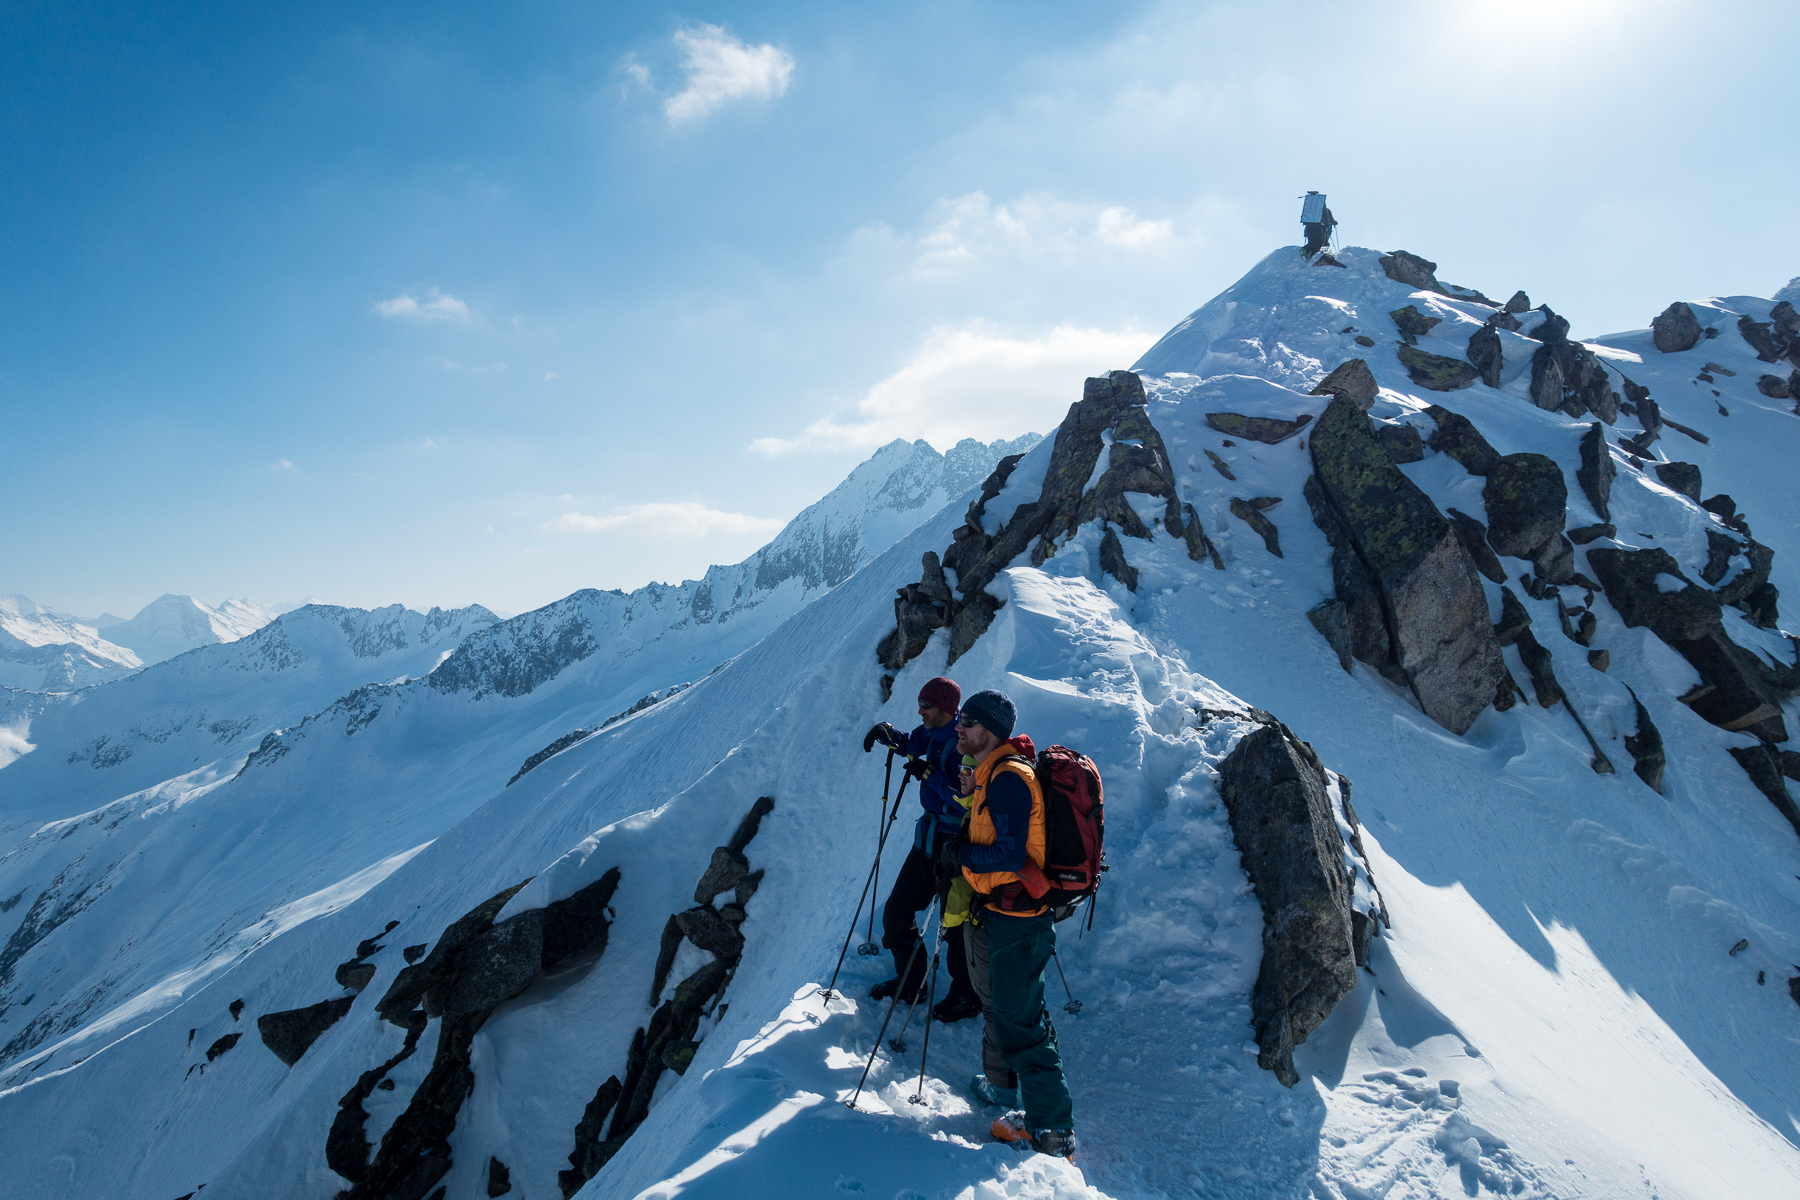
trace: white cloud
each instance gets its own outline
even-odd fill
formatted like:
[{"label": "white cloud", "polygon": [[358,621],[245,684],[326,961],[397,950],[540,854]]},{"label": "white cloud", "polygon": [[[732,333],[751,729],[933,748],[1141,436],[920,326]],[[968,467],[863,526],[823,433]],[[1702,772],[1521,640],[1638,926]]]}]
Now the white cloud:
[{"label": "white cloud", "polygon": [[376,303],[372,311],[388,318],[400,318],[417,321],[447,321],[466,325],[472,317],[465,301],[442,293],[434,287],[423,300],[408,293]]},{"label": "white cloud", "polygon": [[1164,245],[1173,238],[1173,226],[1171,220],[1152,221],[1140,220],[1124,207],[1116,206],[1105,209],[1099,214],[1097,232],[1098,239],[1110,245],[1132,249]]},{"label": "white cloud", "polygon": [[[1008,203],[997,203],[981,191],[938,201],[928,219],[926,230],[911,241],[911,272],[920,279],[964,278],[973,271],[990,271],[998,265],[1028,261],[1044,266],[1078,265],[1091,269],[1116,259],[1116,252],[1167,248],[1177,241],[1173,219],[1143,220],[1126,207],[1073,202],[1042,194],[1027,195]],[[878,230],[864,230],[860,236],[864,242],[877,243],[886,240]]]},{"label": "white cloud", "polygon": [[1007,338],[980,322],[957,328],[942,327],[932,331],[910,362],[869,389],[849,420],[824,417],[793,438],[764,437],[749,444],[754,452],[774,456],[800,449],[866,450],[897,438],[925,438],[944,446],[970,436],[984,441],[1054,428],[1079,395],[1084,377],[1130,365],[1154,340],[1137,329],[1107,330],[1060,325],[1038,338]]},{"label": "white cloud", "polygon": [[672,125],[702,119],[729,104],[748,99],[772,99],[785,93],[796,63],[790,54],[770,43],[751,47],[717,25],[701,24],[692,29],[678,31],[673,37],[682,54],[687,80],[685,89],[665,102],[663,111]]},{"label": "white cloud", "polygon": [[269,465],[269,470],[289,470],[293,469],[294,465],[290,460],[283,458],[277,460]]},{"label": "white cloud", "polygon": [[777,532],[786,523],[780,519],[764,518],[709,508],[696,502],[632,504],[616,514],[592,516],[577,512],[566,512],[544,524],[545,531],[569,533],[596,533],[617,530],[664,539],[691,540],[717,534],[763,534]]}]

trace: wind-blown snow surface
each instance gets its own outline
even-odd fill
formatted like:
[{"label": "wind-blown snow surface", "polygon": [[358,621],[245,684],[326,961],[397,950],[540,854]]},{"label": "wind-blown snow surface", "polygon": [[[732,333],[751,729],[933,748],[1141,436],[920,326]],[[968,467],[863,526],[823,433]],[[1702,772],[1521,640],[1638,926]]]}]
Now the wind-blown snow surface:
[{"label": "wind-blown snow surface", "polygon": [[[881,1053],[858,1113],[844,1109],[881,1018],[860,996],[888,967],[851,956],[847,1000],[820,999],[873,848],[880,765],[858,745],[870,721],[905,718],[919,683],[945,668],[942,633],[880,703],[874,649],[923,550],[943,550],[963,505],[954,504],[690,689],[581,741],[506,787],[519,739],[479,740],[483,728],[535,719],[546,732],[600,712],[562,673],[519,696],[533,659],[504,649],[558,643],[556,617],[476,634],[468,669],[350,698],[274,742],[236,778],[124,817],[162,823],[164,845],[123,866],[145,910],[79,913],[38,978],[57,996],[73,991],[55,970],[129,973],[77,1028],[11,1059],[0,1074],[0,1138],[21,1195],[331,1196],[344,1183],[325,1166],[324,1141],[340,1096],[402,1040],[371,1011],[412,944],[427,943],[480,900],[533,875],[508,911],[552,901],[620,866],[610,947],[591,970],[546,980],[497,1009],[474,1041],[474,1086],[458,1122],[448,1197],[484,1196],[490,1154],[511,1166],[514,1195],[552,1198],[583,1107],[650,1015],[649,979],[661,928],[755,796],[776,798],[748,857],[768,875],[747,909],[745,958],[685,1077],[667,1076],[648,1119],[583,1196],[1466,1196],[1777,1196],[1800,1192],[1800,1017],[1785,982],[1800,953],[1800,842],[1723,750],[1748,739],[1708,727],[1671,698],[1690,677],[1669,651],[1598,606],[1612,674],[1595,673],[1543,604],[1527,601],[1561,679],[1623,774],[1598,777],[1568,713],[1521,705],[1451,737],[1372,671],[1345,675],[1303,614],[1330,591],[1329,554],[1299,495],[1310,464],[1300,442],[1226,447],[1200,414],[1221,409],[1290,417],[1324,407],[1303,385],[1358,353],[1386,386],[1376,416],[1415,422],[1427,401],[1446,399],[1504,452],[1532,448],[1572,468],[1581,424],[1531,407],[1518,380],[1531,344],[1507,338],[1506,388],[1416,397],[1393,356],[1390,308],[1435,305],[1450,354],[1464,306],[1386,281],[1369,251],[1346,251],[1347,271],[1303,267],[1291,248],[1269,258],[1233,290],[1231,313],[1197,313],[1210,343],[1182,360],[1213,375],[1152,381],[1151,412],[1227,570],[1189,561],[1174,538],[1126,542],[1141,579],[1135,595],[1097,571],[1099,532],[1084,527],[1039,569],[1015,564],[994,586],[1008,603],[953,673],[965,688],[1003,686],[1018,699],[1023,730],[1091,752],[1107,783],[1110,872],[1088,937],[1063,932],[1062,960],[1082,1014],[1058,1017],[1084,1147],[1075,1166],[990,1145],[961,1087],[980,1061],[973,1023],[934,1028],[921,1106],[912,1105],[918,1059]],[[1213,783],[1216,766],[1244,731],[1246,703],[1273,711],[1353,783],[1371,862],[1394,922],[1357,989],[1296,1055],[1303,1081],[1290,1092],[1257,1067],[1248,1021],[1262,926]],[[1797,596],[1790,485],[1766,466],[1795,435],[1784,407],[1745,395],[1746,353],[1731,329],[1686,355],[1657,356],[1638,334],[1607,340],[1671,415],[1713,437],[1682,449],[1776,547],[1775,582]],[[392,920],[369,992],[290,1070],[255,1042],[254,1016],[340,995],[331,971]],[[1704,513],[1621,462],[1613,500],[1622,540],[1704,556]],[[1637,687],[1669,742],[1665,796],[1631,776],[1620,738],[1635,726],[1624,683]],[[1443,505],[1479,512],[1479,481],[1434,454],[1404,469]],[[436,1024],[391,1091],[372,1094],[366,1133],[377,1142],[426,1068]],[[1278,496],[1284,559],[1227,513],[1233,496]],[[1739,369],[1725,418],[1689,379],[1707,359]],[[93,835],[97,825],[40,829],[24,851]],[[1765,317],[1768,301],[1727,300],[1720,309]],[[245,1040],[210,1063],[204,1051],[235,1031]],[[1239,481],[1215,474],[1202,449],[1228,459]],[[553,719],[557,686],[584,700]],[[1018,470],[1041,478],[1046,442]],[[1381,343],[1357,351],[1346,324]]]}]

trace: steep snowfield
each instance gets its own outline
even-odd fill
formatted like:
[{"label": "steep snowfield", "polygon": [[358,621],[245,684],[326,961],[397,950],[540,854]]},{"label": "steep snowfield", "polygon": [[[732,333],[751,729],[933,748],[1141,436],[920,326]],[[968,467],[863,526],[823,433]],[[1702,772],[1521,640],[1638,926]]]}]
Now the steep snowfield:
[{"label": "steep snowfield", "polygon": [[[1596,603],[1607,674],[1558,631],[1554,601],[1525,601],[1562,682],[1618,773],[1595,775],[1589,747],[1564,707],[1489,710],[1457,738],[1367,667],[1347,675],[1304,614],[1332,591],[1329,551],[1300,494],[1311,465],[1302,436],[1271,446],[1226,439],[1201,414],[1319,415],[1310,385],[1344,358],[1365,357],[1384,387],[1373,416],[1430,430],[1432,401],[1468,416],[1502,453],[1531,448],[1573,470],[1585,424],[1526,399],[1532,341],[1505,333],[1503,387],[1421,393],[1397,362],[1391,310],[1411,303],[1445,318],[1421,345],[1456,357],[1487,310],[1387,280],[1370,250],[1345,251],[1346,270],[1305,266],[1289,247],[1171,333],[1145,361],[1151,416],[1226,568],[1190,560],[1149,501],[1139,510],[1153,540],[1122,539],[1139,579],[1135,594],[1099,569],[1100,531],[1085,525],[1037,569],[1018,561],[991,589],[1008,602],[952,673],[965,688],[1006,687],[1032,736],[1092,753],[1106,779],[1111,863],[1091,934],[1063,928],[1061,957],[1081,1015],[1056,1012],[1084,1147],[1075,1166],[993,1146],[962,1087],[979,1062],[978,1029],[934,1026],[920,1105],[917,1026],[904,1056],[882,1050],[856,1113],[845,1108],[883,1015],[861,997],[888,964],[850,956],[844,999],[821,999],[875,844],[881,761],[858,744],[872,720],[906,720],[919,683],[946,668],[942,631],[880,703],[875,644],[893,625],[893,594],[962,519],[965,495],[819,597],[790,607],[721,661],[690,587],[624,598],[589,592],[474,634],[431,675],[350,695],[262,745],[237,775],[155,789],[78,820],[36,825],[0,863],[0,921],[61,921],[17,955],[0,952],[7,1038],[47,1010],[59,1014],[0,1060],[0,1123],[12,1187],[32,1196],[330,1196],[346,1185],[324,1158],[339,1100],[404,1038],[372,1011],[405,960],[482,900],[531,877],[502,915],[556,902],[619,866],[609,946],[594,965],[545,978],[495,1010],[472,1044],[473,1087],[457,1118],[446,1199],[486,1195],[490,1155],[510,1166],[512,1196],[555,1197],[582,1111],[651,1016],[650,980],[664,923],[758,795],[776,802],[746,854],[767,876],[746,907],[744,958],[685,1075],[665,1075],[648,1117],[583,1197],[861,1195],[906,1197],[1429,1196],[1761,1197],[1800,1194],[1800,1015],[1786,983],[1800,967],[1800,839],[1724,751],[1750,739],[1708,726],[1677,700],[1693,672],[1660,643]],[[1295,1056],[1303,1080],[1289,1091],[1257,1067],[1248,1016],[1262,927],[1214,782],[1218,764],[1252,724],[1248,705],[1273,712],[1350,781],[1374,875],[1394,921],[1357,988]],[[1797,419],[1760,395],[1735,314],[1767,319],[1769,300],[1714,300],[1722,335],[1680,355],[1659,355],[1640,333],[1606,338],[1603,353],[1709,444],[1667,430],[1655,450],[1701,465],[1708,493],[1729,490],[1775,556],[1774,582],[1800,596],[1790,474],[1777,470]],[[1662,545],[1696,573],[1710,516],[1615,453],[1617,545]],[[332,972],[391,921],[367,993],[290,1069],[258,1043],[255,1017],[344,995]],[[431,1063],[436,1020],[385,1091],[371,1091],[364,1134],[378,1144]],[[1630,773],[1630,685],[1652,712],[1670,754],[1662,796]],[[1403,468],[1437,503],[1480,514],[1482,481],[1432,452]],[[622,710],[630,691],[694,685],[579,741],[507,785],[527,749]],[[1275,497],[1282,558],[1228,509],[1232,497]],[[1024,501],[1047,466],[1048,441],[1030,452],[989,512]],[[1791,662],[1789,643],[1730,615],[1732,637]],[[1708,361],[1738,373],[1692,383]],[[670,984],[703,960],[684,948]],[[1570,524],[1592,519],[1572,486]]]}]

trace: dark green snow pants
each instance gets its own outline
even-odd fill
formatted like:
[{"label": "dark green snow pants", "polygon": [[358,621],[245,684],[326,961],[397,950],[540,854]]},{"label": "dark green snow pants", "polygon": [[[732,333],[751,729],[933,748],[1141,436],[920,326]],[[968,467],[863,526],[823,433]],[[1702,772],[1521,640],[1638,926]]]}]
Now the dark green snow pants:
[{"label": "dark green snow pants", "polygon": [[1048,913],[1028,918],[1009,917],[985,909],[981,915],[986,934],[993,1023],[999,1050],[1019,1080],[1028,1131],[1073,1129],[1071,1099],[1059,1055],[1056,1032],[1045,1003],[1044,973],[1055,946],[1054,920]]}]

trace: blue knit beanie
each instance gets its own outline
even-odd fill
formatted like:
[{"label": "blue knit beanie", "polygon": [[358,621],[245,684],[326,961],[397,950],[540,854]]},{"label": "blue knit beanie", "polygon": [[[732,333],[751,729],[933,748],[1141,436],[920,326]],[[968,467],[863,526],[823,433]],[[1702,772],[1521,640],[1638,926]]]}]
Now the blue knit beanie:
[{"label": "blue knit beanie", "polygon": [[964,699],[962,706],[962,716],[986,728],[1002,740],[1010,739],[1016,722],[1016,707],[1005,693],[995,690],[982,690]]}]

